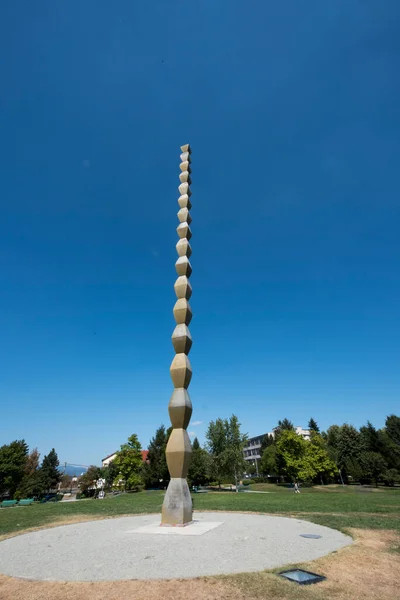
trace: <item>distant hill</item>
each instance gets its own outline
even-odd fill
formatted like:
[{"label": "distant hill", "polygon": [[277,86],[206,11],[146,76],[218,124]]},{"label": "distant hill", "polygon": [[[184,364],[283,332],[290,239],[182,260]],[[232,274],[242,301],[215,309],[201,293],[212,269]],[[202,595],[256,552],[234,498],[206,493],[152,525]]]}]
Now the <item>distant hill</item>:
[{"label": "distant hill", "polygon": [[75,476],[79,476],[86,472],[87,471],[87,467],[78,465],[71,465],[67,464],[66,468],[64,470],[64,465],[62,463],[59,468],[59,469],[63,474],[65,470],[66,475]]}]

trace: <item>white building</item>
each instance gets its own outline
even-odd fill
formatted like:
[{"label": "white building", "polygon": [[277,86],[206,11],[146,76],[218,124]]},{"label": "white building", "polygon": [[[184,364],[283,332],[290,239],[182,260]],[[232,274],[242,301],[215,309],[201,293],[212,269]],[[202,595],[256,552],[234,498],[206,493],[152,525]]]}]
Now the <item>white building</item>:
[{"label": "white building", "polygon": [[[111,454],[102,459],[102,467],[107,467],[116,458],[117,454],[117,452],[115,452]],[[141,453],[143,462],[145,462],[149,459],[147,457],[148,455],[148,450],[141,450]]]},{"label": "white building", "polygon": [[[260,452],[263,439],[266,435],[270,435],[275,438],[275,432],[277,428],[274,428],[272,432],[270,432],[257,436],[248,439],[247,443],[244,450],[244,456],[245,460],[251,462],[255,462],[261,459],[261,455]],[[295,426],[295,432],[306,440],[310,440],[311,434],[310,430],[304,429],[300,426]]]},{"label": "white building", "polygon": [[303,437],[304,439],[309,441],[311,438],[311,431],[307,429],[303,429],[301,426],[295,426],[295,430],[297,434]]},{"label": "white building", "polygon": [[111,454],[102,459],[102,467],[107,467],[115,458],[117,454],[117,452],[115,452]]}]

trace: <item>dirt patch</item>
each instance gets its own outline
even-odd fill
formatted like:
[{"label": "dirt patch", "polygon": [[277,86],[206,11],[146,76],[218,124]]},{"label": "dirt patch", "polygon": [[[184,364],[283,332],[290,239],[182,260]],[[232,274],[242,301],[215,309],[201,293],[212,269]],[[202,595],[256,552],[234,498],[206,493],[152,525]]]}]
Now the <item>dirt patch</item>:
[{"label": "dirt patch", "polygon": [[[348,600],[356,598],[367,598],[371,600],[393,600],[400,597],[398,585],[398,573],[400,569],[400,558],[389,551],[400,541],[397,533],[392,531],[381,531],[361,530],[357,529],[349,531],[356,540],[350,551],[345,548],[339,552],[336,560],[330,556],[321,558],[317,562],[320,569],[327,575],[328,579],[322,586],[327,593],[336,592],[336,597],[341,600]],[[314,565],[309,564],[309,569]]]},{"label": "dirt patch", "polygon": [[62,583],[21,581],[0,576],[0,600],[80,600],[138,600],[189,600],[221,600],[229,598],[231,600],[244,600],[247,596],[236,586],[227,585],[223,582],[214,580],[179,580],[158,582],[154,581],[150,582],[134,581],[95,583]]},{"label": "dirt patch", "polygon": [[253,574],[246,574],[224,578],[226,582],[236,583],[239,588],[247,591],[248,597],[256,599],[301,600],[299,599],[322,600],[332,599],[339,600],[393,600],[400,597],[397,574],[400,569],[400,557],[397,553],[392,551],[400,541],[400,536],[395,531],[379,531],[350,529],[349,532],[355,540],[354,544],[320,559],[301,565],[302,567],[327,577],[325,582],[313,586],[297,587],[291,583],[282,581],[270,572],[265,572]]}]

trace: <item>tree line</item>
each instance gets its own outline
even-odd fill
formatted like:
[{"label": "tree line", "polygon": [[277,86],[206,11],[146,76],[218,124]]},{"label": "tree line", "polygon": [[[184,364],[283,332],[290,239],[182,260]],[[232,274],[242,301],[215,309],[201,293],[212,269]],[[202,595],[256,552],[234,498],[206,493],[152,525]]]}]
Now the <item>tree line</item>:
[{"label": "tree line", "polygon": [[[387,416],[383,429],[377,429],[369,422],[358,429],[348,424],[330,426],[326,431],[321,431],[315,419],[309,419],[310,439],[305,439],[296,432],[292,422],[287,419],[279,420],[273,435],[267,434],[261,443],[261,461],[244,460],[244,450],[249,437],[242,432],[238,417],[233,415],[228,419],[217,419],[209,423],[205,436],[206,440],[203,447],[194,439],[192,446],[192,457],[188,475],[189,484],[202,485],[212,482],[219,485],[223,482],[239,483],[245,474],[252,475],[258,474],[267,481],[303,481],[311,484],[342,483],[382,484],[391,486],[400,481],[400,417],[393,415]],[[149,445],[148,463],[143,466],[142,481],[146,487],[165,487],[169,478],[165,455],[165,451],[170,431],[161,426],[156,432]]]},{"label": "tree line", "polygon": [[54,448],[45,456],[40,465],[40,455],[36,447],[30,453],[27,443],[23,439],[14,441],[9,444],[0,447],[0,497],[8,496],[15,499],[31,497],[40,497],[56,488],[62,476],[59,470],[59,462],[57,454]]},{"label": "tree line", "polygon": [[400,478],[400,418],[394,415],[386,417],[385,426],[381,429],[377,429],[369,422],[358,429],[348,424],[330,426],[326,432],[321,432],[315,419],[311,418],[308,425],[310,432],[310,440],[306,440],[296,433],[292,423],[287,418],[279,422],[274,436],[266,435],[262,442],[260,468],[262,473],[292,480],[297,479],[314,483],[328,483],[335,480],[344,483],[358,482],[364,484],[376,484],[382,483],[392,487]]},{"label": "tree line", "polygon": [[[188,479],[190,485],[220,484],[227,482],[238,484],[246,474],[253,475],[257,473],[266,480],[289,481],[297,480],[314,484],[335,482],[349,483],[354,482],[393,485],[400,481],[400,417],[393,415],[387,416],[383,429],[377,429],[369,422],[358,429],[348,424],[332,425],[325,431],[321,431],[315,419],[311,418],[308,424],[310,435],[309,441],[297,434],[292,422],[287,419],[280,420],[272,435],[266,435],[262,441],[259,462],[247,461],[243,458],[248,436],[241,431],[241,425],[236,414],[228,418],[219,418],[209,423],[205,436],[206,442],[202,447],[196,437],[193,442]],[[80,492],[87,496],[95,495],[99,488],[131,491],[166,488],[169,480],[165,451],[172,428],[167,429],[161,424],[149,442],[147,460],[143,461],[141,445],[136,434],[132,434],[116,454],[115,459],[106,467],[91,466],[79,479]],[[6,494],[14,498],[40,496],[56,488],[59,483],[66,484],[59,469],[59,463],[56,451],[52,449],[43,459],[41,465],[39,453],[36,448],[30,452],[25,440],[17,440],[0,447],[0,496]]]},{"label": "tree line", "polygon": [[[115,459],[106,467],[102,468],[92,465],[79,481],[79,486],[82,493],[88,497],[96,494],[100,485],[107,489],[123,489],[127,491],[137,491],[143,488],[150,489],[163,489],[167,487],[170,478],[165,454],[168,441],[172,428],[166,428],[161,424],[150,441],[148,448],[147,460],[143,461],[141,453],[142,449],[137,437],[134,433],[117,453]],[[206,435],[207,443],[203,448],[196,437],[193,441],[191,462],[188,474],[189,485],[204,485],[214,480],[219,486],[227,477],[238,484],[242,476],[245,468],[245,463],[243,451],[247,436],[241,433],[238,418],[234,414],[228,419],[219,419],[210,423]]]}]

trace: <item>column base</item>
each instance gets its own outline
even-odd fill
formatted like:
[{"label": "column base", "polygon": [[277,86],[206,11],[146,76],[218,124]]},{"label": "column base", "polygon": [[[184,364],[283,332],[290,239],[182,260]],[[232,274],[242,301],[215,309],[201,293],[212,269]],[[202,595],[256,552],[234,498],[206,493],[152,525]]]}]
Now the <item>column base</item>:
[{"label": "column base", "polygon": [[188,525],[193,521],[192,512],[192,501],[188,485],[186,479],[180,478],[171,478],[166,493],[163,503],[161,525],[170,526],[183,526]]}]

